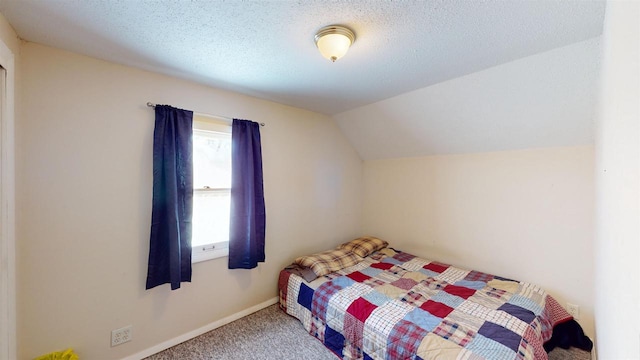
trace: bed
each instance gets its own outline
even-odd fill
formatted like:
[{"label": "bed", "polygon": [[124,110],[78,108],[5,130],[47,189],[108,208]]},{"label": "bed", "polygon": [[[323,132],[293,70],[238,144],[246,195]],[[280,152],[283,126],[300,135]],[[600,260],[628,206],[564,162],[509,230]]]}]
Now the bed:
[{"label": "bed", "polygon": [[340,358],[350,359],[547,359],[548,345],[561,341],[561,347],[576,346],[590,350],[592,344],[566,310],[541,288],[535,285],[476,271],[472,271],[425,259],[388,247],[388,242],[372,237],[363,237],[344,244],[333,250],[298,258],[292,265],[281,271],[279,281],[280,307],[288,314],[300,320],[306,330]]}]

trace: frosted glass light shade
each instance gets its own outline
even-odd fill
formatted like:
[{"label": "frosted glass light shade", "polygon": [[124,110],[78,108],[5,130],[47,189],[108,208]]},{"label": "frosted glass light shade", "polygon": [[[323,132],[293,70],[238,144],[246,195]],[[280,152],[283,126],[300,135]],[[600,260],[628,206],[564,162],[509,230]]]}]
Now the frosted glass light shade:
[{"label": "frosted glass light shade", "polygon": [[315,39],[316,44],[322,56],[334,62],[344,56],[347,52],[352,44],[355,40],[355,36],[352,31],[342,26],[332,25],[322,29],[316,34]]}]

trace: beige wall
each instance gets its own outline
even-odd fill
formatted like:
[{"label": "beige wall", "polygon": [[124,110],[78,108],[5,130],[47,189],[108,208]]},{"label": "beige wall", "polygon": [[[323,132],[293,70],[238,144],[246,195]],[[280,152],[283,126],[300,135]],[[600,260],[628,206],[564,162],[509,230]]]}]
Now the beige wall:
[{"label": "beige wall", "polygon": [[[23,45],[23,115],[18,124],[18,324],[19,358],[24,359],[65,347],[74,347],[83,359],[116,359],[138,352],[274,297],[279,270],[299,255],[328,248],[360,234],[362,162],[331,119],[323,115],[223,91],[34,44]],[[267,211],[266,263],[253,270],[226,270],[226,258],[195,264],[192,283],[172,292],[167,285],[144,291],[151,211],[153,110],[145,106],[147,101],[168,104],[205,113],[251,119],[268,124],[262,129],[265,192]],[[110,349],[110,331],[129,324],[133,325],[133,341]]]},{"label": "beige wall", "polygon": [[589,335],[593,337],[593,269],[594,158],[593,147],[556,148],[368,161],[364,163],[364,177],[365,181],[363,215],[364,233],[375,235],[387,240],[394,246],[427,258],[443,261],[465,268],[475,269],[541,285],[564,305],[567,300],[581,307],[581,323]]},{"label": "beige wall", "polygon": [[596,322],[598,359],[640,359],[640,133],[640,20],[640,3],[634,2],[611,1],[607,3],[603,40],[603,51],[601,105],[598,120],[596,143],[597,163],[596,170],[597,216],[596,249],[595,253],[597,290],[596,295]]}]

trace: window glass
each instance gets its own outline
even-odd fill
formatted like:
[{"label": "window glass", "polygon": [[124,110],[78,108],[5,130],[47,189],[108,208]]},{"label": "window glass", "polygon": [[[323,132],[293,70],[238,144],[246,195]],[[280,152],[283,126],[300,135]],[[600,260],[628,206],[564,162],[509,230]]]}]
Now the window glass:
[{"label": "window glass", "polygon": [[193,139],[194,185],[194,189],[211,188],[225,188],[229,189],[231,186],[231,138],[230,133],[224,133],[195,129]]},{"label": "window glass", "polygon": [[192,232],[192,254],[193,262],[196,262],[227,255],[228,251],[231,177],[231,126],[227,124],[222,125],[204,121],[194,121],[193,140],[193,171],[194,185]]}]

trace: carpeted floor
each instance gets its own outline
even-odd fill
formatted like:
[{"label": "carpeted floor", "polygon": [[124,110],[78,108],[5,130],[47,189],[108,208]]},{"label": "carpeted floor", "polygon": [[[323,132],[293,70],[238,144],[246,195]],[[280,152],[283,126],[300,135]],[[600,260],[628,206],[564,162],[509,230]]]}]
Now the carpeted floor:
[{"label": "carpeted floor", "polygon": [[[300,359],[311,360],[337,360],[336,356],[317,340],[306,332],[298,320],[289,316],[280,310],[276,304],[262,310],[147,358],[145,360],[170,360],[177,359],[202,360],[206,359],[227,360],[252,360],[256,359],[271,360],[296,360]],[[590,353],[575,349],[566,350],[562,349],[556,349],[549,354],[549,360],[590,360]]]}]

